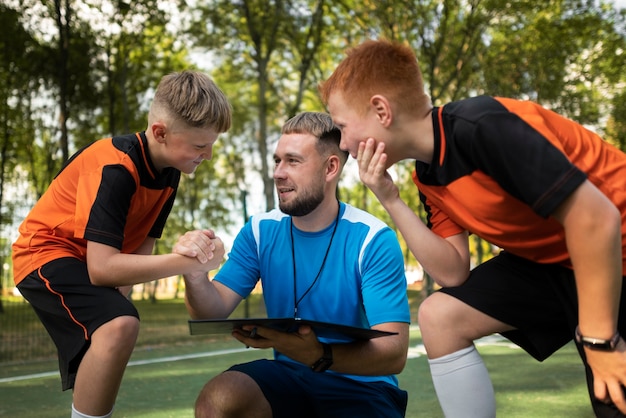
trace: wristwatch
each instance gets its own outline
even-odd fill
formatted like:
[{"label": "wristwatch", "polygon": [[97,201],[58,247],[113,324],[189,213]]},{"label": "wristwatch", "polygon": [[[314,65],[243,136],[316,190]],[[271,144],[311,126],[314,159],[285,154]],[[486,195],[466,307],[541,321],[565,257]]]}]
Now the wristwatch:
[{"label": "wristwatch", "polygon": [[614,351],[620,339],[620,335],[618,331],[608,340],[582,336],[580,332],[578,325],[575,330],[575,340],[579,343],[586,347],[597,350],[604,351]]},{"label": "wristwatch", "polygon": [[333,358],[331,345],[326,343],[321,343],[323,348],[323,353],[322,357],[317,360],[310,368],[315,372],[325,372],[328,368],[332,366],[333,362]]}]

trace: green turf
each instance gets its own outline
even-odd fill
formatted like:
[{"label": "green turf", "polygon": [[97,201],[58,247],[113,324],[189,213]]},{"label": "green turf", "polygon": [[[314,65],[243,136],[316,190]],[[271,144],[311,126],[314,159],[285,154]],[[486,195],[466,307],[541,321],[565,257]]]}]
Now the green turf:
[{"label": "green turf", "polygon": [[[221,341],[213,343],[202,343],[172,347],[162,347],[136,352],[131,361],[167,358],[171,360],[164,362],[128,366],[116,407],[116,417],[177,418],[193,417],[192,408],[196,396],[202,386],[209,378],[235,363],[266,356],[271,353],[266,350],[242,349],[236,341]],[[551,418],[556,417],[579,418],[592,416],[585,389],[583,372],[574,345],[568,345],[544,363],[537,363],[519,349],[502,346],[480,346],[479,350],[483,356],[492,376],[497,396],[498,417],[508,417]],[[61,392],[57,375],[53,376],[0,384],[0,416],[28,418],[46,418],[67,417],[71,398],[70,392]],[[401,386],[410,393],[407,417],[442,417],[428,373],[428,365],[424,356],[408,359],[406,370],[399,376]],[[171,357],[207,352],[216,349],[240,349],[235,353],[209,357],[202,357],[173,361]],[[420,343],[418,331],[412,331],[412,348]],[[55,364],[50,362],[39,366],[47,366],[49,370],[55,370]]]},{"label": "green turf", "polygon": [[[235,363],[268,356],[272,352],[265,350],[243,349],[240,344],[229,337],[215,338],[189,335],[186,321],[188,317],[182,301],[160,301],[155,304],[141,301],[136,303],[142,317],[140,336],[131,363],[162,359],[167,361],[148,364],[130,365],[127,369],[117,401],[115,417],[142,418],[191,418],[194,401],[200,389],[208,379]],[[511,418],[577,418],[592,417],[585,385],[583,369],[573,344],[569,344],[543,363],[538,363],[519,349],[503,344],[478,346],[491,375],[496,393],[498,417]],[[0,382],[0,417],[39,418],[68,418],[72,392],[61,392],[56,360],[49,358],[44,360],[3,364],[0,368],[0,379],[43,372],[54,372],[49,376],[10,382]],[[443,418],[435,396],[425,356],[409,357],[406,368],[399,376],[400,386],[409,392],[408,418]],[[189,355],[236,348],[236,353],[175,360],[171,357]],[[263,310],[255,300],[249,307],[249,316],[264,316]],[[411,333],[411,354],[421,342],[419,332],[414,329]],[[238,308],[233,317],[244,317],[244,305]]]}]

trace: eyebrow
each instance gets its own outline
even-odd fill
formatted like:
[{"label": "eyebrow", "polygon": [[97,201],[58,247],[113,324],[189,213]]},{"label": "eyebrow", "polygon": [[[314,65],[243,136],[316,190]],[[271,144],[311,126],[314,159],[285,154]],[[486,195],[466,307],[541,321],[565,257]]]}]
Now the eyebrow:
[{"label": "eyebrow", "polygon": [[[291,157],[292,158],[303,159],[305,158],[302,154],[298,153],[291,152],[287,152],[282,159]],[[274,159],[280,159],[282,158],[275,153],[274,154]]]}]

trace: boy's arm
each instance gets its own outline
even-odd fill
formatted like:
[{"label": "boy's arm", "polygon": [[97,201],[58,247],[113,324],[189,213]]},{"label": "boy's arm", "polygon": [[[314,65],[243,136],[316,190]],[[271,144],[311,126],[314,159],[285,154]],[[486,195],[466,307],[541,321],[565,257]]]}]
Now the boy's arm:
[{"label": "boy's arm", "polygon": [[193,255],[189,256],[174,253],[158,255],[146,254],[126,254],[113,247],[88,240],[87,249],[87,266],[92,284],[99,286],[119,287],[152,281],[161,278],[198,271],[208,272],[219,267],[223,259],[225,252],[223,242],[218,238],[208,239],[194,250]]},{"label": "boy's arm", "polygon": [[[622,282],[621,216],[614,204],[590,182],[586,181],[559,206],[553,215],[564,227],[567,246],[574,269],[578,298],[579,329],[583,336],[609,340],[616,333]],[[601,400],[611,399],[622,412],[626,414],[626,403],[622,386],[626,386],[626,345],[621,338],[615,351],[602,351],[585,348],[587,359],[594,375],[594,385],[595,395]]]},{"label": "boy's arm", "polygon": [[399,196],[380,202],[390,215],[394,223],[400,231],[409,249],[426,272],[441,286],[445,287],[458,286],[466,280],[470,271],[468,235],[466,231],[444,239],[430,230],[417,215],[406,204]]},{"label": "boy's arm", "polygon": [[462,283],[467,279],[470,269],[469,247],[467,231],[444,239],[431,231],[413,211],[402,200],[399,195],[399,191],[385,167],[387,157],[384,151],[384,143],[376,143],[371,137],[367,142],[360,144],[357,157],[360,178],[363,182],[375,195],[385,209],[390,215],[394,223],[403,235],[408,247],[427,273],[441,286],[456,286]]},{"label": "boy's arm", "polygon": [[[155,243],[156,239],[151,237],[147,237],[146,239],[140,247],[136,252],[136,254],[149,255],[153,253]],[[127,285],[118,287],[119,292],[124,296],[128,296],[133,286],[134,285]]]},{"label": "boy's arm", "polygon": [[600,338],[610,339],[617,329],[617,320],[622,282],[622,263],[621,218],[619,212],[612,202],[587,180],[567,199],[559,206],[553,216],[563,224],[569,255],[574,268],[579,304],[579,326],[582,334]]}]

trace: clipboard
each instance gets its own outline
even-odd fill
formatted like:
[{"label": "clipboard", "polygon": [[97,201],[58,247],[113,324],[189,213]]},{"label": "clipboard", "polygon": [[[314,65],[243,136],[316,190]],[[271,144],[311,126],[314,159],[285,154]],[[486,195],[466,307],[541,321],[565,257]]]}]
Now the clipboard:
[{"label": "clipboard", "polygon": [[226,334],[230,335],[234,329],[241,328],[245,325],[255,325],[270,328],[284,332],[294,332],[302,325],[307,325],[311,326],[318,337],[334,339],[341,339],[364,340],[397,334],[397,333],[325,322],[296,318],[241,318],[237,319],[221,319],[189,320],[190,335],[213,334]]}]

